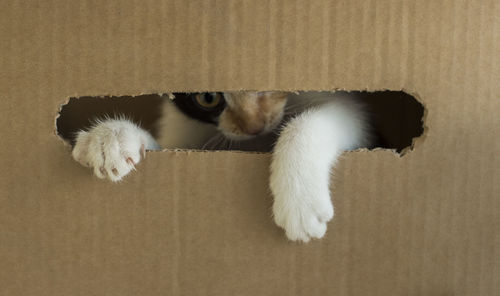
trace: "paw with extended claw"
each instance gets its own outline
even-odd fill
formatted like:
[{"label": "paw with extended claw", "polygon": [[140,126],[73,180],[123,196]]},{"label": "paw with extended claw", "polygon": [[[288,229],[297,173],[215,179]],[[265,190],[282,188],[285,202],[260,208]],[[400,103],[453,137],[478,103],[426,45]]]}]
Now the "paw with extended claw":
[{"label": "paw with extended claw", "polygon": [[132,170],[134,170],[136,165],[141,159],[145,157],[145,151],[153,139],[147,132],[128,120],[122,120],[110,119],[98,123],[88,131],[80,131],[77,136],[75,146],[72,153],[74,159],[85,166],[93,168],[95,176],[103,179],[106,178],[112,181],[119,181]]}]

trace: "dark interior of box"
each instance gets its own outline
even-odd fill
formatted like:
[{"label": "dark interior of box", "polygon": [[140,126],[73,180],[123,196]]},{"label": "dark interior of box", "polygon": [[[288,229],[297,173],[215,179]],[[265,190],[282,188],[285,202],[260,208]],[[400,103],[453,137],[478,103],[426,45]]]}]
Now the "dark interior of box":
[{"label": "dark interior of box", "polygon": [[[60,115],[57,121],[57,130],[59,135],[67,141],[73,144],[75,132],[90,127],[94,119],[124,115],[136,122],[155,136],[159,133],[155,124],[161,115],[161,103],[169,97],[155,94],[150,95],[113,97],[89,97],[71,98],[68,103],[61,108]],[[401,91],[379,91],[375,92],[351,92],[361,97],[367,104],[373,119],[373,124],[379,139],[377,147],[389,149],[394,149],[399,152],[412,145],[412,140],[423,134],[423,122],[424,108],[413,96]]]}]

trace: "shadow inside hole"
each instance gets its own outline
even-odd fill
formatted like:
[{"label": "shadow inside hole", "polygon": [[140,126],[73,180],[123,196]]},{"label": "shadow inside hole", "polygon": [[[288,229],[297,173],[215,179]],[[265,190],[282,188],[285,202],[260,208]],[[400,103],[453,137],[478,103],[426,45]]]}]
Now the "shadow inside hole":
[{"label": "shadow inside hole", "polygon": [[[168,98],[154,94],[150,95],[113,97],[89,97],[71,98],[68,103],[62,107],[57,123],[58,134],[73,145],[76,132],[91,126],[93,121],[97,118],[113,117],[119,114],[124,115],[151,132],[153,136],[158,136],[158,128],[155,124],[161,116],[162,102]],[[354,94],[364,100],[372,117],[372,122],[378,140],[375,147],[393,149],[399,152],[412,145],[413,138],[421,136],[423,132],[423,122],[424,108],[413,96],[401,91],[388,91],[366,92],[353,91],[348,93]],[[246,149],[241,150],[270,151],[269,146],[260,150]],[[235,146],[235,150],[240,150],[241,147]]]},{"label": "shadow inside hole", "polygon": [[158,134],[158,129],[155,124],[161,116],[161,108],[164,98],[158,95],[152,95],[109,97],[90,97],[70,98],[69,102],[61,108],[60,115],[57,120],[57,133],[64,139],[74,145],[75,135],[79,130],[83,130],[91,127],[96,119],[103,119],[107,117],[116,117],[120,115],[126,116],[150,132],[155,138]]},{"label": "shadow inside hole", "polygon": [[412,96],[402,91],[379,91],[377,92],[351,92],[364,99],[372,116],[372,124],[378,137],[377,147],[389,149],[394,149],[399,152],[412,145],[413,139],[422,135],[424,130],[423,126],[424,106]]}]

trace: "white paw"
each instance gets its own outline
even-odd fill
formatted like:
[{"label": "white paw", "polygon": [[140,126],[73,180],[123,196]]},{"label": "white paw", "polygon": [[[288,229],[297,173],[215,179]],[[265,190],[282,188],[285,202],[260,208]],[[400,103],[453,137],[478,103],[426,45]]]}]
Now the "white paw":
[{"label": "white paw", "polygon": [[273,213],[275,222],[277,225],[285,229],[287,237],[291,240],[307,242],[312,238],[321,238],[325,235],[327,228],[327,222],[333,218],[334,212],[333,206],[328,191],[322,192],[318,190],[314,190],[307,192],[312,195],[306,195],[307,190],[301,190],[294,192],[291,190],[286,193],[279,189],[280,193],[274,195]]},{"label": "white paw", "polygon": [[146,132],[131,122],[126,120],[117,120],[111,119],[99,123],[88,131],[82,131],[78,133],[76,143],[72,153],[74,159],[85,166],[93,168],[95,176],[103,179],[106,178],[112,181],[119,181],[132,170],[135,169],[135,164],[139,163],[141,156],[145,157],[145,151],[147,138],[145,135]]}]

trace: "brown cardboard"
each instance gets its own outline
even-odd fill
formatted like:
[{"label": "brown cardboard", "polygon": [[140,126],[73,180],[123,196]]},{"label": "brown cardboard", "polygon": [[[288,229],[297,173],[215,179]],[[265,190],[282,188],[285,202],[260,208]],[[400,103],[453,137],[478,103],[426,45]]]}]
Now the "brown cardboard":
[{"label": "brown cardboard", "polygon": [[[496,0],[472,1],[169,1],[85,1],[3,1],[0,7],[0,136],[0,295],[497,295],[500,288],[500,189],[499,185],[500,149],[500,69],[499,65],[500,7]],[[271,198],[267,186],[269,155],[232,152],[150,152],[136,172],[119,185],[99,181],[70,158],[70,148],[56,135],[55,120],[59,107],[71,97],[238,89],[287,89],[406,90],[426,106],[425,135],[416,141],[414,150],[401,157],[389,151],[346,152],[336,171],[332,186],[336,213],[325,239],[307,244],[289,243],[270,217]]]}]

